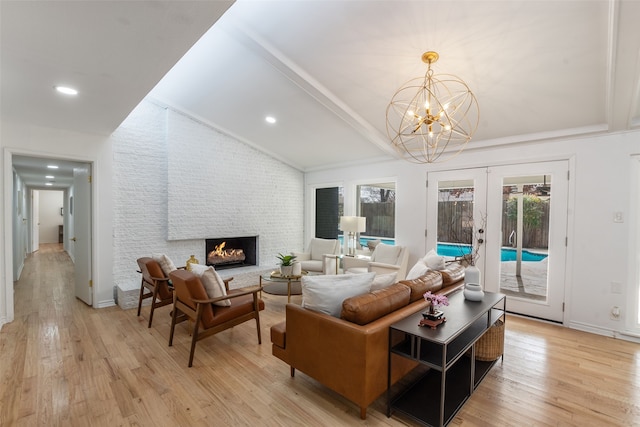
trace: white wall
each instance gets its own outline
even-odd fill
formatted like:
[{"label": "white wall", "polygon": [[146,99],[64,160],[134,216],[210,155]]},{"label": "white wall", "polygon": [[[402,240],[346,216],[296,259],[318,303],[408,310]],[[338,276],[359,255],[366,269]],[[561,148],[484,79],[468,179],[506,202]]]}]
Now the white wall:
[{"label": "white wall", "polygon": [[[609,335],[613,335],[624,328],[627,313],[624,309],[620,321],[610,319],[609,313],[612,306],[626,307],[626,300],[633,297],[630,271],[635,269],[629,264],[628,249],[630,230],[629,218],[630,206],[631,154],[640,153],[640,131],[620,134],[553,142],[540,143],[509,148],[497,148],[481,151],[470,149],[451,161],[437,165],[416,165],[403,161],[398,161],[336,169],[306,174],[306,212],[305,223],[307,230],[312,230],[312,188],[338,182],[345,186],[345,195],[354,194],[348,189],[363,181],[375,181],[377,177],[397,176],[397,201],[396,242],[409,247],[411,253],[410,266],[426,251],[424,232],[426,225],[426,191],[425,182],[427,171],[564,159],[570,159],[573,168],[571,182],[569,238],[566,292],[565,323],[571,327]],[[623,293],[614,295],[611,291],[611,282],[623,283]],[[613,212],[622,212],[627,220],[623,223],[613,223]],[[345,199],[345,206],[355,201]]]},{"label": "white wall", "polygon": [[140,282],[135,259],[155,253],[165,253],[178,265],[183,265],[191,254],[204,263],[205,238],[259,235],[259,264],[265,266],[276,266],[276,253],[303,249],[303,174],[279,161],[192,119],[148,101],[143,101],[130,115],[112,136],[114,152],[113,190],[114,194],[114,285],[129,285]]},{"label": "white wall", "polygon": [[39,218],[40,222],[39,231],[39,239],[40,243],[58,243],[59,239],[59,226],[63,224],[63,217],[60,213],[60,210],[63,206],[63,192],[59,191],[39,190]]}]

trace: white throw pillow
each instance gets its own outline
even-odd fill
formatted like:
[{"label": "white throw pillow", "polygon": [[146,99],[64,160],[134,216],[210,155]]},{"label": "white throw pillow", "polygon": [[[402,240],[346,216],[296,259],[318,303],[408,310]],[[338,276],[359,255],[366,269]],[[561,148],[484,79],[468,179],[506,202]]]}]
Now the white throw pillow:
[{"label": "white throw pillow", "polygon": [[437,255],[436,251],[433,249],[427,253],[423,259],[424,263],[430,268],[434,270],[443,270],[446,268],[445,261],[444,257]]},{"label": "white throw pillow", "polygon": [[161,268],[165,274],[166,277],[168,277],[170,273],[178,269],[177,268],[172,261],[167,255],[163,254],[152,254],[152,259],[159,263]]},{"label": "white throw pillow", "polygon": [[376,274],[373,280],[370,291],[378,290],[383,289],[390,286],[396,282],[397,272],[382,274]]},{"label": "white throw pillow", "polygon": [[429,268],[424,262],[423,260],[418,260],[408,273],[405,280],[412,280],[422,276],[427,273],[430,269]]},{"label": "white throw pillow", "polygon": [[343,301],[348,298],[369,292],[375,275],[374,272],[362,274],[334,275],[311,275],[303,276],[301,281],[302,295],[302,307],[334,316],[335,317],[340,317]]},{"label": "white throw pillow", "polygon": [[[204,286],[209,298],[215,298],[227,295],[223,279],[219,275],[212,266],[208,266],[197,264],[190,264],[191,272],[195,275],[199,277]],[[214,305],[223,306],[231,306],[230,300],[226,299],[213,303]]]}]

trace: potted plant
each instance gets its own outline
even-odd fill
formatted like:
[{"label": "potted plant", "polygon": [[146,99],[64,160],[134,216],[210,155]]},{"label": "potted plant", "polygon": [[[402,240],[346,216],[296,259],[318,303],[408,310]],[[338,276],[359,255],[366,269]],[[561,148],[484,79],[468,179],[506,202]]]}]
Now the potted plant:
[{"label": "potted plant", "polygon": [[280,261],[280,272],[283,277],[289,277],[293,276],[293,265],[297,255],[284,255],[280,253],[276,256]]},{"label": "potted plant", "polygon": [[444,313],[438,309],[442,306],[448,306],[449,302],[447,296],[438,294],[434,294],[430,291],[427,291],[423,296],[425,300],[430,303],[427,313],[423,313],[423,317],[433,320],[437,320],[441,318]]}]

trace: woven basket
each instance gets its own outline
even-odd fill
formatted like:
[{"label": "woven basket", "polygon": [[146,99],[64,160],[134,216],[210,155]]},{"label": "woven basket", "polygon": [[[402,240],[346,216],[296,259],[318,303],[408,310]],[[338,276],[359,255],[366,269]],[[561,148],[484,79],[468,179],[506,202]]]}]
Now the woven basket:
[{"label": "woven basket", "polygon": [[502,320],[498,320],[493,326],[489,328],[481,338],[475,343],[475,355],[477,360],[484,361],[494,361],[501,357],[504,351],[504,335],[505,325]]}]

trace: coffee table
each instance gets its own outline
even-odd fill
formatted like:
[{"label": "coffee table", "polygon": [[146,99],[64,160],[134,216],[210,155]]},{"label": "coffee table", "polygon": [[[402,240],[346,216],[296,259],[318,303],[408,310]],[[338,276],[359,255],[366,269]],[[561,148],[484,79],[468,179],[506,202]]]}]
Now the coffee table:
[{"label": "coffee table", "polygon": [[[300,284],[301,277],[307,273],[304,273],[300,276],[290,276],[286,277],[280,276],[280,272],[273,272],[260,275],[260,286],[272,286],[277,283],[282,284],[286,284],[287,292],[286,294],[288,298],[287,303],[291,302],[291,294],[297,295],[301,294],[301,290],[294,289],[292,292],[292,284]],[[271,293],[266,291],[264,292]]]},{"label": "coffee table", "polygon": [[[461,290],[449,295],[449,306],[443,308],[447,320],[434,329],[418,325],[423,318],[421,311],[391,325],[389,333],[389,361],[387,403],[387,416],[391,416],[392,411],[399,411],[426,425],[443,426],[448,424],[475,390],[492,366],[500,359],[504,359],[503,355],[497,359],[489,362],[476,360],[474,344],[493,326],[505,321],[506,298],[505,294],[486,292],[482,301],[469,301],[465,299]],[[392,354],[414,360],[430,369],[412,385],[391,397]]]}]

